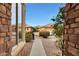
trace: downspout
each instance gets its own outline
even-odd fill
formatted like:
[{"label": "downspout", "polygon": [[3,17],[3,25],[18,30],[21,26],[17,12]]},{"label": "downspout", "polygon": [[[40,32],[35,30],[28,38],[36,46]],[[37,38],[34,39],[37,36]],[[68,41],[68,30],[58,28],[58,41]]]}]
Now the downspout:
[{"label": "downspout", "polygon": [[25,16],[26,12],[25,7],[26,9],[25,4],[26,3],[22,3],[22,40],[25,41]]},{"label": "downspout", "polygon": [[18,28],[18,3],[16,3],[16,44],[18,44],[18,40],[19,38],[18,33],[19,35]]}]

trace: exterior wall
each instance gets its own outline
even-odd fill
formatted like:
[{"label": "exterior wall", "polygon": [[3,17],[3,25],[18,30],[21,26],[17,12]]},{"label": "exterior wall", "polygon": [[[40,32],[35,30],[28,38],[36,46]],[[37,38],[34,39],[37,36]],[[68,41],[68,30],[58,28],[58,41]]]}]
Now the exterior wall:
[{"label": "exterior wall", "polygon": [[10,44],[11,34],[11,4],[9,3],[0,3],[0,55],[10,55],[6,53],[10,53],[10,47],[11,49],[9,42]]},{"label": "exterior wall", "polygon": [[[32,32],[33,30],[33,28],[31,27],[25,27],[26,32]],[[16,26],[12,26],[12,32],[15,32],[16,30]],[[18,31],[21,31],[21,27],[20,25]]]},{"label": "exterior wall", "polygon": [[65,10],[65,14],[64,12],[65,20],[65,26],[64,31],[63,44],[64,42],[63,49],[63,55],[74,55],[75,57],[75,55],[79,56],[79,4],[74,3],[72,4],[68,3],[67,5],[66,3]]},{"label": "exterior wall", "polygon": [[53,29],[54,28],[48,27],[43,27],[39,29],[38,28],[39,32],[43,31],[47,31],[51,33],[50,34],[52,33]]},{"label": "exterior wall", "polygon": [[33,31],[32,27],[26,27],[26,32],[33,32]]}]

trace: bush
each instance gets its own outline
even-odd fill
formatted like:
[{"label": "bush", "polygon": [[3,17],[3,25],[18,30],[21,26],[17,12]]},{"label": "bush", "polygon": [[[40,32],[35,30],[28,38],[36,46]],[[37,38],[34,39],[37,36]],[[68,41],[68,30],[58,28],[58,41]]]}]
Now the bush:
[{"label": "bush", "polygon": [[38,32],[38,27],[33,27],[33,32]]},{"label": "bush", "polygon": [[54,28],[53,33],[56,37],[61,37],[63,33],[64,27],[64,25],[62,24],[55,24]]},{"label": "bush", "polygon": [[50,33],[46,31],[41,31],[43,32],[39,32],[39,36],[43,36],[41,37],[46,38],[50,35]]},{"label": "bush", "polygon": [[26,32],[25,37],[26,42],[30,42],[33,38],[32,32]]},{"label": "bush", "polygon": [[63,46],[62,38],[58,38],[60,39],[56,41],[56,45],[61,51],[62,49],[62,44]]},{"label": "bush", "polygon": [[[26,32],[25,35],[25,40],[26,42],[30,42],[33,38],[33,33],[31,32]],[[20,40],[22,38],[22,34],[20,30],[19,35]]]}]

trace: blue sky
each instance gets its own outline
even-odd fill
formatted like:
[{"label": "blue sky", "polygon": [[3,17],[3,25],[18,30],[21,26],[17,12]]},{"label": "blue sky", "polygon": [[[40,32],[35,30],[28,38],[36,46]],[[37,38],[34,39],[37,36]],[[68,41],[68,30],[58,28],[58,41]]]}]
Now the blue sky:
[{"label": "blue sky", "polygon": [[[64,6],[64,4],[60,3],[27,3],[26,6],[26,23],[29,25],[34,26],[41,25],[45,25],[49,23],[52,23],[51,19],[50,21],[51,18],[56,16],[58,12],[60,7]],[[11,15],[13,15],[12,20],[12,24],[15,24],[15,6],[14,8],[15,4],[14,3],[13,7],[13,11],[12,9],[13,14]],[[18,9],[19,14],[19,18],[18,16],[19,20],[19,23],[21,23],[21,4],[19,4],[19,8],[18,6],[19,10]]]},{"label": "blue sky", "polygon": [[26,15],[26,20],[27,24],[33,25],[34,26],[39,25],[43,25],[53,22],[50,20],[51,18],[56,16],[59,10],[59,8],[63,6],[65,4],[59,3],[60,4],[56,3],[45,3],[41,4],[43,3],[30,4],[29,3],[27,4],[26,5],[27,8],[25,9],[27,10]]},{"label": "blue sky", "polygon": [[[16,24],[16,4],[14,2],[12,5],[12,11],[11,9],[12,15],[11,19],[12,19],[11,23],[14,24]],[[21,7],[22,9],[20,2],[18,5],[18,19],[19,19],[18,23],[21,23]]]}]

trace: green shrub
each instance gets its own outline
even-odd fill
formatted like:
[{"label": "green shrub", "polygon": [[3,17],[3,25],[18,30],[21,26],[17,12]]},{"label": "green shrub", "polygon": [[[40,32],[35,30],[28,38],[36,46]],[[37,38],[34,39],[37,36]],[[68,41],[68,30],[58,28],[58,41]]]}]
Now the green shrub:
[{"label": "green shrub", "polygon": [[46,38],[50,35],[50,33],[46,31],[41,31],[43,32],[39,32],[39,36],[43,36],[41,37]]},{"label": "green shrub", "polygon": [[33,38],[32,32],[26,32],[25,37],[26,42],[30,42]]},{"label": "green shrub", "polygon": [[54,28],[53,33],[56,37],[61,37],[63,33],[64,27],[64,25],[62,24],[55,24]]},{"label": "green shrub", "polygon": [[[32,34],[34,33],[30,32],[26,32],[25,35],[25,41],[28,42],[29,42],[33,39],[33,35]],[[22,39],[22,34],[20,30],[19,34],[19,38]]]}]

